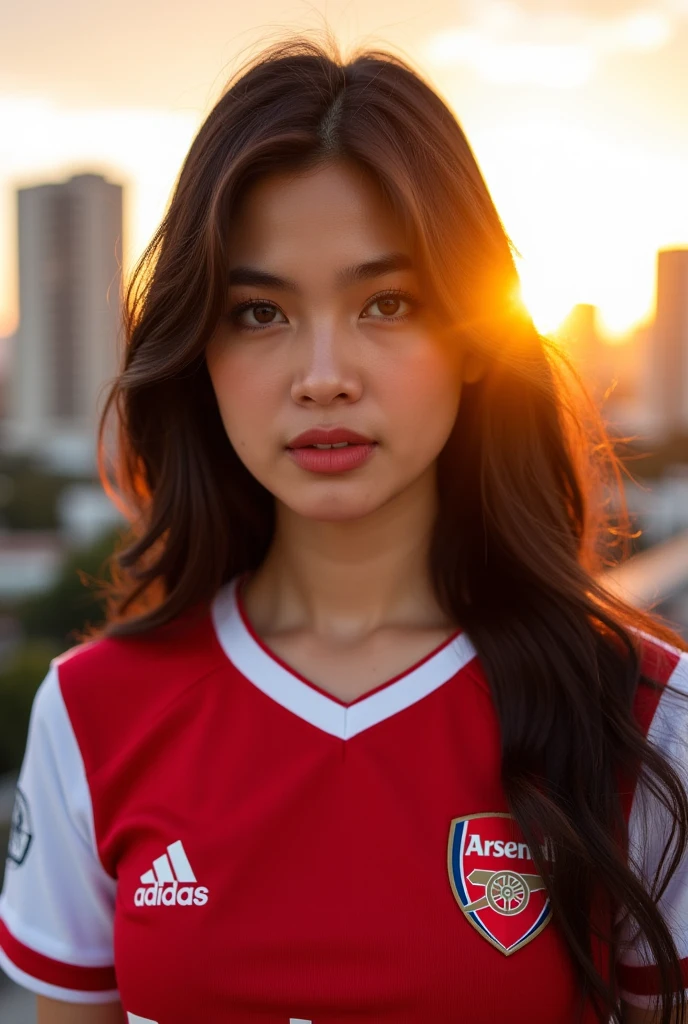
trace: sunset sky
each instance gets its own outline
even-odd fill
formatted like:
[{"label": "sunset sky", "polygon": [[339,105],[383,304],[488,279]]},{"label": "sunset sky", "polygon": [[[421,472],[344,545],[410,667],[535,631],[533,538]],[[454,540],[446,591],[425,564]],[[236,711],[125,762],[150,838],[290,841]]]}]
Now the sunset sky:
[{"label": "sunset sky", "polygon": [[160,218],[189,143],[239,59],[287,30],[318,29],[327,21],[345,48],[353,42],[388,47],[410,58],[447,100],[466,132],[506,228],[519,253],[524,296],[540,329],[552,330],[577,301],[598,304],[605,329],[619,333],[652,313],[656,250],[688,243],[688,0],[633,4],[624,0],[573,0],[566,2],[478,0],[319,0],[307,3],[261,0],[249,5],[207,0],[198,4],[169,0],[121,0],[96,4],[75,0],[29,0],[17,5],[4,0],[0,41],[0,337],[17,327],[17,297],[15,188],[95,169],[125,185],[125,271],[144,246]]}]

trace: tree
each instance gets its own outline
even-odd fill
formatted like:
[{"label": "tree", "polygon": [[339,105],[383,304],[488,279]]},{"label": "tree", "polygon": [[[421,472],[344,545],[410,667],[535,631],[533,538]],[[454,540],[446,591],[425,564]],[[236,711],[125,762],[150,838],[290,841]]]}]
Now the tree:
[{"label": "tree", "polygon": [[106,561],[113,550],[119,531],[109,531],[91,546],[75,550],[68,556],[55,583],[48,590],[23,600],[16,611],[26,638],[48,638],[62,644],[65,650],[77,642],[74,633],[84,628],[87,623],[98,623],[103,621],[105,613],[103,602],[96,598],[94,580],[110,579],[105,572]]},{"label": "tree", "polygon": [[105,564],[118,536],[117,531],[109,531],[93,545],[73,551],[68,557],[55,583],[47,590],[24,600],[13,610],[19,620],[24,639],[0,672],[0,772],[18,771],[25,746],[31,706],[38,686],[47,673],[51,659],[77,643],[76,633],[90,623],[95,625],[104,619],[104,605],[95,597],[96,580],[107,579]]},{"label": "tree", "polygon": [[47,673],[51,659],[61,652],[59,645],[48,640],[38,640],[20,645],[0,674],[0,773],[17,771],[20,766],[26,741],[31,707],[37,688]]}]

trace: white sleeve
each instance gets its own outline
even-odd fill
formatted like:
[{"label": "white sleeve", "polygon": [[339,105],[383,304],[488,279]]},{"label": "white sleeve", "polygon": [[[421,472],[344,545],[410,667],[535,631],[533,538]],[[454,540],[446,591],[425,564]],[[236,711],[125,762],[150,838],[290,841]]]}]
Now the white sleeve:
[{"label": "white sleeve", "polygon": [[[660,698],[646,738],[667,757],[688,790],[688,653],[682,652],[668,682],[679,694],[665,689]],[[648,890],[656,875],[663,849],[669,838],[671,821],[667,812],[643,785],[636,788],[629,817],[629,861],[637,876],[643,880]],[[617,976],[620,986],[620,995],[628,1003],[642,1007],[653,1007],[660,989],[659,975],[646,942],[630,918],[619,930],[623,946],[617,962]],[[688,995],[688,853],[686,853],[657,905],[672,934],[681,962],[685,987]]]},{"label": "white sleeve", "polygon": [[13,980],[39,994],[70,1002],[101,1003],[118,999],[113,952],[113,921],[116,883],[100,862],[96,845],[90,792],[79,748],[60,689],[57,665],[53,662],[34,699],[25,754],[18,782],[3,890],[0,899],[0,965]]}]

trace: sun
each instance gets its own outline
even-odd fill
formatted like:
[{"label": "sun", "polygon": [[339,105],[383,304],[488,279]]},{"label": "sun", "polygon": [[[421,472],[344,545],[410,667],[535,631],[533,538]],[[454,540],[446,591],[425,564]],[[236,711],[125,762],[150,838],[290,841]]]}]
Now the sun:
[{"label": "sun", "polygon": [[[643,140],[617,138],[613,133],[604,133],[597,125],[596,111],[584,111],[576,118],[559,109],[509,111],[467,126],[485,179],[515,252],[523,299],[538,330],[546,334],[556,331],[575,305],[585,303],[598,307],[601,329],[617,337],[653,315],[657,250],[681,241],[688,222],[676,208],[674,163],[664,154],[657,154]],[[667,179],[667,188],[652,189],[652,203],[637,202],[640,185]]]}]

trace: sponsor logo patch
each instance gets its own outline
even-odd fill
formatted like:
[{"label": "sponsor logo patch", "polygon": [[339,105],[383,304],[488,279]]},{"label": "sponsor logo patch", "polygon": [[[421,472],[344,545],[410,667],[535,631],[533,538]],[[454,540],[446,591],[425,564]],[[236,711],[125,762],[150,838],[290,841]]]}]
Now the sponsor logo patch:
[{"label": "sponsor logo patch", "polygon": [[[486,940],[505,955],[511,955],[534,939],[546,926],[551,918],[550,900],[543,880],[536,870],[531,853],[513,817],[509,813],[490,812],[454,818],[450,825],[448,845],[448,870],[451,887],[456,901],[469,922]],[[545,856],[551,861],[550,851],[544,848]]]},{"label": "sponsor logo patch", "polygon": [[21,789],[17,786],[12,814],[8,847],[7,860],[18,866],[23,864],[27,856],[33,837],[33,832],[28,801]]},{"label": "sponsor logo patch", "polygon": [[153,868],[145,872],[140,879],[142,885],[135,891],[134,902],[137,907],[148,906],[204,906],[208,901],[208,887],[195,885],[197,880],[192,868],[181,839],[167,846],[165,853],[153,861]]}]

